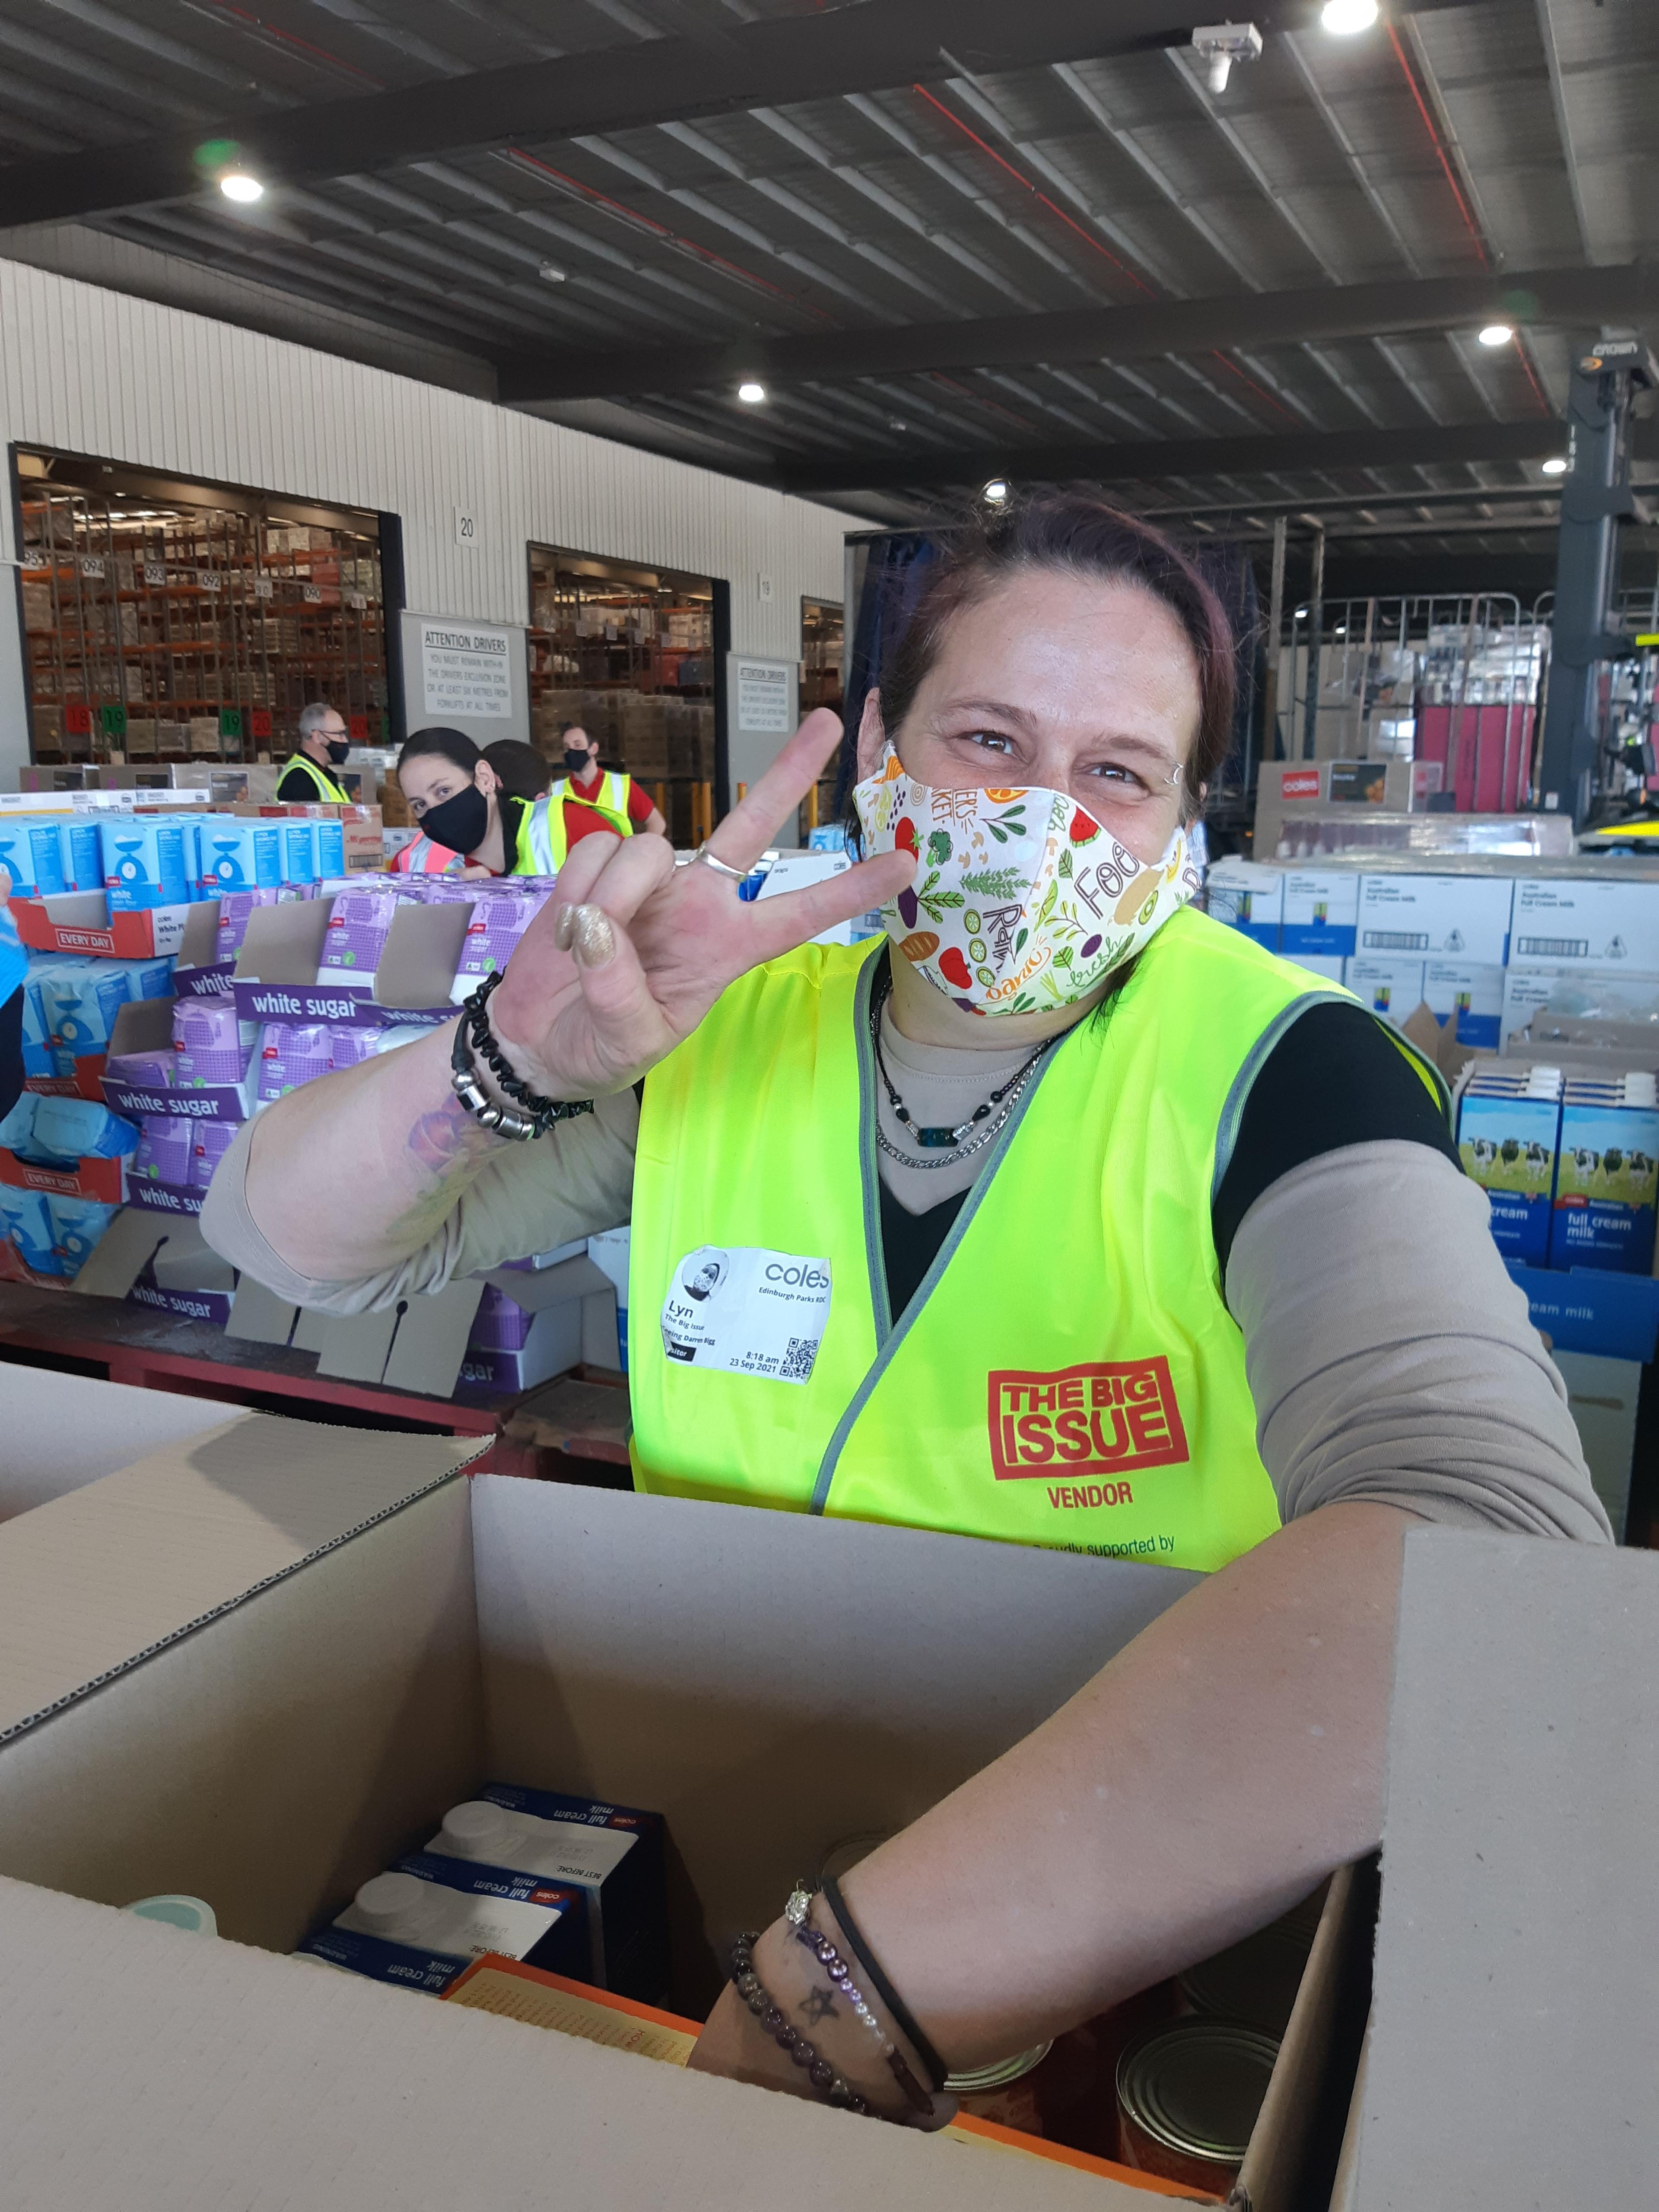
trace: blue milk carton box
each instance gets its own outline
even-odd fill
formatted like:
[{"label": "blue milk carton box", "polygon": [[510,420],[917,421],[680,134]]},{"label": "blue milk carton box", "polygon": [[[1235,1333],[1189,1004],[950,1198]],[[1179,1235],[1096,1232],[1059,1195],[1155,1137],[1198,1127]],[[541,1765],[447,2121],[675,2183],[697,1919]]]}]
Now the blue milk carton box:
[{"label": "blue milk carton box", "polygon": [[1456,1013],[1458,1042],[1469,1048],[1496,1050],[1501,1039],[1505,971],[1503,967],[1483,963],[1461,963],[1431,960],[1425,965],[1424,1000],[1443,1028]]},{"label": "blue milk carton box", "polygon": [[199,824],[202,884],[210,893],[276,888],[282,881],[282,851],[278,822],[270,818],[214,816]]},{"label": "blue milk carton box", "polygon": [[580,1890],[509,1869],[416,1852],[362,1886],[346,1910],[300,1947],[301,1951],[351,1972],[438,1995],[474,1960],[492,1953],[578,1978],[586,1979],[588,1946],[584,1901]]},{"label": "blue milk carton box", "polygon": [[1488,1073],[1473,1078],[1460,1103],[1458,1151],[1466,1172],[1488,1193],[1492,1235],[1504,1257],[1539,1267],[1547,1263],[1561,1113],[1561,1077],[1559,1069],[1540,1067],[1504,1074]]},{"label": "blue milk carton box", "polygon": [[283,817],[277,822],[281,852],[282,883],[288,884],[311,884],[319,879],[315,831],[316,826],[310,819]]},{"label": "blue milk carton box", "polygon": [[184,822],[176,816],[156,815],[104,821],[100,825],[106,886],[112,912],[186,903],[193,895],[189,876],[191,854]]},{"label": "blue milk carton box", "polygon": [[1286,957],[1298,959],[1307,956],[1341,958],[1354,955],[1360,878],[1357,870],[1292,867],[1285,872],[1279,951]]},{"label": "blue milk carton box", "polygon": [[1365,1006],[1400,1026],[1407,1020],[1424,998],[1425,962],[1407,957],[1358,955],[1345,961],[1344,979],[1347,987]]},{"label": "blue milk carton box", "polygon": [[63,1259],[55,1249],[53,1229],[43,1194],[7,1184],[0,1184],[0,1232],[15,1246],[24,1263],[39,1273],[61,1276],[64,1272]]},{"label": "blue milk carton box", "polygon": [[84,814],[64,817],[58,826],[61,867],[66,889],[77,891],[106,890],[100,819],[96,815]]},{"label": "blue milk carton box", "polygon": [[1205,880],[1207,910],[1214,919],[1244,933],[1270,951],[1279,951],[1285,888],[1285,872],[1279,867],[1229,856],[1215,862],[1208,870]]},{"label": "blue milk carton box", "polygon": [[1549,1264],[1559,1268],[1587,1267],[1643,1275],[1651,1274],[1654,1261],[1656,1187],[1659,1183],[1659,1106],[1653,1073],[1639,1072],[1613,1081],[1574,1078],[1567,1082],[1562,1111],[1560,1156],[1552,1224]]}]

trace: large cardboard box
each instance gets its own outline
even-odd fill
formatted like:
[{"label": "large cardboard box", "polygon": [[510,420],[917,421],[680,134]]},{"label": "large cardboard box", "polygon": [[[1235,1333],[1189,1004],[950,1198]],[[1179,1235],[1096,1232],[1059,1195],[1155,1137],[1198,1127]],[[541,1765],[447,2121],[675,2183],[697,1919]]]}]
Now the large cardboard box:
[{"label": "large cardboard box", "polygon": [[[1031,2212],[1141,2212],[1146,2192],[1081,2162],[1011,2158],[1004,2142],[927,2139],[502,2021],[280,1956],[486,1777],[503,1775],[662,1809],[673,1846],[674,2004],[701,2018],[720,1985],[717,1954],[738,1929],[771,1917],[798,1873],[845,1834],[904,1824],[1038,1723],[1197,1577],[1162,1569],[872,1526],[455,1474],[467,1441],[342,1431],[253,1415],[210,1429],[0,1529],[0,2065],[7,2082],[7,2185],[31,2212],[220,2203],[256,2178],[266,2200],[314,2208],[589,2202],[613,2208],[756,2198],[837,2210],[854,2197],[957,2212],[1018,2203]],[[1316,2112],[1340,2130],[1351,2076],[1322,2077],[1339,1955],[1369,1951],[1364,1914],[1328,1911],[1270,2103],[1251,2152],[1255,2212],[1286,2212]],[[187,1940],[105,1908],[175,1888],[210,1899],[227,1942]],[[97,2127],[85,2126],[87,2083],[97,2083]]]}]

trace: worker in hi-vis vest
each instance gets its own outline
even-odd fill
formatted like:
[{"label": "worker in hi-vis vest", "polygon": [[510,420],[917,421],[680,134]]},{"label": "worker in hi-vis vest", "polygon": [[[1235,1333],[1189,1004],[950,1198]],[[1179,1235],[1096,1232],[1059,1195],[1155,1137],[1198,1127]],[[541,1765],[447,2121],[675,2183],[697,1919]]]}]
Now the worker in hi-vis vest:
[{"label": "worker in hi-vis vest", "polygon": [[458,730],[440,726],[417,731],[407,740],[399,756],[396,775],[420,835],[394,857],[393,868],[406,872],[456,873],[471,879],[513,875],[553,877],[563,864],[568,847],[564,807],[545,798],[532,802],[513,795],[471,739]]},{"label": "worker in hi-vis vest", "polygon": [[348,725],[337,710],[323,702],[303,707],[297,719],[298,748],[284,764],[276,795],[283,802],[350,804],[352,796],[331,772],[344,763],[351,749]]},{"label": "worker in hi-vis vest", "polygon": [[[504,971],[466,1020],[277,1100],[220,1163],[201,1219],[209,1244],[295,1303],[363,1311],[631,1219],[628,1362],[635,1484],[671,1508],[637,1516],[650,1595],[684,1551],[757,1684],[836,1662],[790,1643],[799,1574],[843,1607],[849,1667],[835,1727],[775,1739],[725,1776],[732,1830],[779,1823],[830,1839],[871,1822],[859,1761],[884,1711],[924,1711],[940,1656],[914,1639],[890,1687],[878,1683],[860,1565],[882,1541],[908,1545],[913,1573],[949,1583],[988,1649],[1020,1649],[1032,1616],[1101,1594],[1101,1641],[1057,1668],[1044,1721],[1017,1696],[988,1730],[1012,1747],[847,1872],[738,1945],[694,2064],[920,2125],[938,2124],[944,2077],[1035,2046],[1267,1923],[1377,1840],[1405,1532],[1426,1522],[1608,1541],[1561,1383],[1492,1239],[1486,1194],[1462,1172],[1437,1070],[1339,983],[1200,909],[1199,816],[1234,745],[1234,638],[1221,603],[1196,564],[1152,526],[1078,494],[1008,503],[950,536],[848,732],[817,711],[686,866],[651,837],[582,839]],[[742,884],[842,743],[856,866],[750,902]],[[732,1504],[875,1525],[818,1542],[728,1543],[720,1512]],[[1035,1548],[1023,1571],[892,1525]],[[662,1726],[696,1689],[664,1675]],[[878,933],[833,942],[872,908]]]},{"label": "worker in hi-vis vest", "polygon": [[599,742],[578,723],[564,724],[561,737],[565,776],[551,787],[550,797],[563,802],[567,839],[572,843],[594,830],[607,829],[623,838],[639,832],[665,836],[665,819],[644,790],[624,771],[607,771],[600,767]]}]

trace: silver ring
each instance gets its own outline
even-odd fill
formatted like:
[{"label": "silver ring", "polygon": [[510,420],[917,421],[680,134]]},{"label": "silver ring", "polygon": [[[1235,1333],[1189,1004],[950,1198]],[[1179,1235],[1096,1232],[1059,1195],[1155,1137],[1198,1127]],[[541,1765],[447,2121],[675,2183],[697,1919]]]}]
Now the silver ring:
[{"label": "silver ring", "polygon": [[724,878],[740,883],[747,880],[750,871],[732,866],[719,858],[705,844],[699,847],[693,856],[693,862],[705,865]]}]

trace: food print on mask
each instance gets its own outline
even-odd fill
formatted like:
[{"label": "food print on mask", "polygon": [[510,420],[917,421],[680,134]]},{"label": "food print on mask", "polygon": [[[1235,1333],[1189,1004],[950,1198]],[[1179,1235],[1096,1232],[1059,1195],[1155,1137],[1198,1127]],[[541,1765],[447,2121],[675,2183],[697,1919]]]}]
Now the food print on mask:
[{"label": "food print on mask", "polygon": [[1184,829],[1177,828],[1159,860],[1142,863],[1069,794],[1038,787],[941,789],[921,784],[907,775],[890,743],[879,771],[856,787],[853,799],[868,851],[907,850],[918,862],[914,883],[881,909],[890,937],[898,951],[946,996],[967,1011],[981,1015],[1036,1013],[1076,1003],[1138,951],[1201,887]]}]

